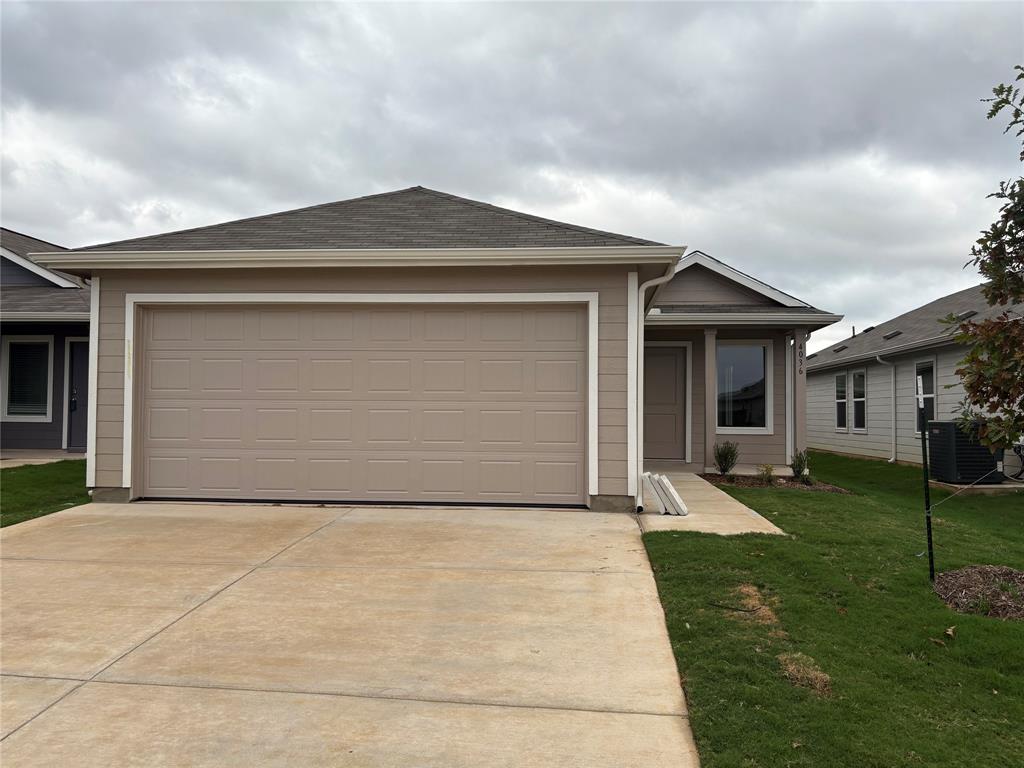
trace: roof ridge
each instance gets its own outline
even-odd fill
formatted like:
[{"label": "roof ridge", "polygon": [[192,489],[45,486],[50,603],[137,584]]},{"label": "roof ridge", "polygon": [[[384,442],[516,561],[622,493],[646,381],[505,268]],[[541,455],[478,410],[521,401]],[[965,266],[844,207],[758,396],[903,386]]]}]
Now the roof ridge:
[{"label": "roof ridge", "polygon": [[47,240],[7,227],[0,226],[0,230],[2,230],[17,235],[53,246],[62,250],[68,250],[68,248]]},{"label": "roof ridge", "polygon": [[440,191],[419,186],[413,188],[438,197],[454,200],[464,204],[525,220],[543,223],[572,231],[605,236],[622,240],[629,243],[640,245],[665,245],[658,242],[607,231],[572,224],[514,210]]},{"label": "roof ridge", "polygon": [[414,186],[406,188],[385,192],[366,195],[296,208],[213,223],[196,227],[189,227],[145,236],[126,238],[74,249],[72,250],[93,250],[130,241],[143,241],[166,236],[200,231],[226,225],[254,221],[280,215],[298,213],[332,206],[343,205],[371,199],[396,195],[425,188],[418,186]]}]

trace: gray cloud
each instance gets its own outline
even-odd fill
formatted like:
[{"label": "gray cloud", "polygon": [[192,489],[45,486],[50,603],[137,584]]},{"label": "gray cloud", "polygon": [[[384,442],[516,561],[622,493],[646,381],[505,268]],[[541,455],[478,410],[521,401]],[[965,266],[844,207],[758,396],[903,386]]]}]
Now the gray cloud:
[{"label": "gray cloud", "polygon": [[419,183],[579,223],[701,248],[825,308],[848,314],[846,325],[822,333],[820,343],[976,281],[961,269],[972,240],[996,210],[985,194],[1017,169],[1013,140],[985,121],[981,99],[1022,59],[1024,12],[1020,4],[718,4],[413,5],[5,3],[2,31],[3,223],[71,246],[207,223]]}]

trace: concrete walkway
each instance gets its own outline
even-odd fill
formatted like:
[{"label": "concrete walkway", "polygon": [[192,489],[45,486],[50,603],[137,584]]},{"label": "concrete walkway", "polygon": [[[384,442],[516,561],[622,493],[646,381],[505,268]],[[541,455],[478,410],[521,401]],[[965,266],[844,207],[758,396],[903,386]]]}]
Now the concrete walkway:
[{"label": "concrete walkway", "polygon": [[12,468],[21,466],[46,464],[69,459],[85,459],[85,453],[72,453],[62,450],[20,449],[3,449],[0,453],[0,469]]},{"label": "concrete walkway", "polygon": [[728,535],[752,533],[785,534],[782,530],[765,518],[712,484],[692,472],[683,472],[669,468],[657,467],[647,467],[648,471],[659,472],[667,477],[689,510],[689,515],[683,516],[644,513],[638,516],[643,531],[681,530]]},{"label": "concrete walkway", "polygon": [[5,766],[289,766],[543,766],[687,768],[698,764],[664,618],[637,525],[629,515],[552,510],[320,508],[200,504],[87,505],[2,530],[2,652],[0,656],[0,759]]}]

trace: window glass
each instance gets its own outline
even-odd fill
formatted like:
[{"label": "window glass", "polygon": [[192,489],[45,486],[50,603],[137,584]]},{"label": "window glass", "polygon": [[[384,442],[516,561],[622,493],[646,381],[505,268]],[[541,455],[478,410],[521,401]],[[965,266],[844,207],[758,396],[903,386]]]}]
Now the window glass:
[{"label": "window glass", "polygon": [[717,349],[718,427],[763,428],[767,426],[766,415],[766,386],[767,350],[763,344],[719,344]]},{"label": "window glass", "polygon": [[865,396],[865,372],[855,372],[853,375],[853,395],[854,399],[863,399]]},{"label": "window glass", "polygon": [[847,378],[845,373],[835,375],[835,402],[836,400],[835,422],[836,428],[844,430],[847,428]]},{"label": "window glass", "polygon": [[865,372],[854,372],[852,377],[853,381],[853,428],[857,430],[862,430],[866,428],[866,376]]},{"label": "window glass", "polygon": [[38,415],[45,416],[47,412],[49,385],[49,344],[45,342],[11,341],[9,347],[7,394],[7,415],[17,416],[24,415]]},{"label": "window glass", "polygon": [[[928,422],[935,419],[935,391],[934,368],[933,363],[918,363],[916,367],[916,374],[921,380],[921,389],[919,393],[924,393],[924,404],[923,409],[919,408],[916,398],[914,406],[917,417],[917,433],[923,432]],[[917,391],[917,385],[915,381],[915,391]]]}]

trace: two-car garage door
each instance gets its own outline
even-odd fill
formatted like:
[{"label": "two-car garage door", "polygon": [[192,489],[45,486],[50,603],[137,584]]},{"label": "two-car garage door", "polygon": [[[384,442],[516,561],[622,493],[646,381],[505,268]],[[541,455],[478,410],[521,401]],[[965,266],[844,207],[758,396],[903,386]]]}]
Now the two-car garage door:
[{"label": "two-car garage door", "polygon": [[141,364],[137,391],[139,428],[137,491],[145,497],[286,500],[332,500],[581,504],[586,500],[587,328],[585,308],[572,305],[351,305],[223,306],[153,306],[140,313]]}]

